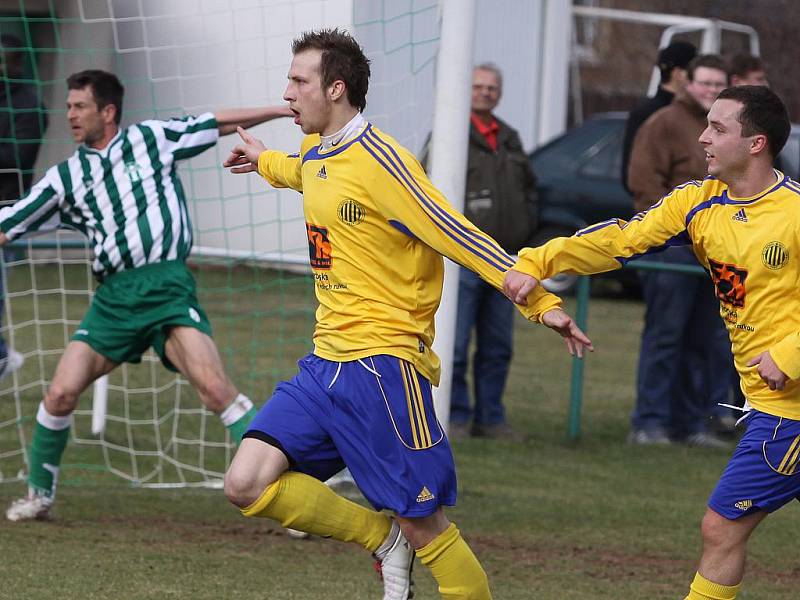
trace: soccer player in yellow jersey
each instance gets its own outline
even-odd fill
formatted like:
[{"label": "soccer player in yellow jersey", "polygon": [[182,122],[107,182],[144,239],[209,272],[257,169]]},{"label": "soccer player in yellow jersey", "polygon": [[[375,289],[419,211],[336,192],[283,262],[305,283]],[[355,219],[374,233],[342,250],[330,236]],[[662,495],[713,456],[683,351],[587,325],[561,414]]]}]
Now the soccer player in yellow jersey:
[{"label": "soccer player in yellow jersey", "polygon": [[[384,600],[405,600],[411,593],[410,572],[415,554],[431,569],[443,598],[484,600],[491,597],[486,574],[456,528],[445,516],[442,507],[456,503],[455,469],[448,441],[434,413],[430,385],[439,383],[439,360],[432,350],[434,317],[441,295],[444,254],[501,288],[504,274],[514,263],[495,241],[454,211],[428,179],[413,154],[363,119],[370,65],[358,43],[347,33],[335,29],[306,33],[293,43],[293,57],[284,96],[305,135],[299,155],[268,150],[243,130],[242,140],[225,163],[238,173],[257,172],[275,187],[289,187],[302,192],[311,263],[319,303],[313,353],[299,361],[300,373],[290,381],[281,383],[250,426],[225,478],[225,495],[248,516],[270,517],[293,529],[360,544],[375,554],[384,580]],[[579,356],[591,343],[560,308],[559,299],[537,288],[522,311],[526,316],[556,329]],[[346,500],[321,483],[346,465],[374,510]]]},{"label": "soccer player in yellow jersey", "polygon": [[790,126],[786,108],[778,97],[765,86],[738,86],[722,91],[707,116],[708,125],[698,140],[705,149],[709,175],[704,181],[690,181],[674,189],[651,208],[626,222],[616,219],[585,228],[572,237],[555,239],[541,248],[522,250],[518,264],[505,276],[505,293],[523,303],[538,281],[559,272],[596,273],[618,268],[631,259],[673,244],[689,244],[711,277],[730,339],[746,402],[746,431],[711,496],[702,524],[703,552],[687,600],[730,600],[736,597],[744,571],[747,539],[760,522],[770,513],[800,496],[800,298],[797,285],[800,272],[800,185],[773,168],[773,162],[788,138]]}]

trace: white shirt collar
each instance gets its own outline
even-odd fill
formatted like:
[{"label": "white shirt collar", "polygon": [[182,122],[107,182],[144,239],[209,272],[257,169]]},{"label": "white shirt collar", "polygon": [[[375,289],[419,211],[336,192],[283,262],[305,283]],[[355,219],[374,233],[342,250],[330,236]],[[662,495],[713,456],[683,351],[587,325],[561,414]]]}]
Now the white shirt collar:
[{"label": "white shirt collar", "polygon": [[345,126],[335,133],[327,136],[321,136],[321,150],[327,151],[343,142],[347,141],[357,136],[366,125],[366,121],[361,112],[357,112],[356,114]]}]

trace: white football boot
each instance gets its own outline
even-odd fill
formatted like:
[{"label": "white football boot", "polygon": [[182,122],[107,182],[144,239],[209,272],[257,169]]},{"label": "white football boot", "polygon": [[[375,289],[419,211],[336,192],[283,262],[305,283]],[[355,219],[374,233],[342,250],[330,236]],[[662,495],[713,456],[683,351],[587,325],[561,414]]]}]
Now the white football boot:
[{"label": "white football boot", "polygon": [[383,581],[384,587],[383,600],[408,600],[413,598],[413,581],[411,576],[415,554],[414,550],[403,535],[397,522],[393,520],[390,532],[386,539],[374,554],[377,562],[375,566]]},{"label": "white football boot", "polygon": [[53,499],[29,490],[28,494],[24,497],[13,501],[6,511],[7,520],[16,522],[34,520],[50,520],[53,503]]}]

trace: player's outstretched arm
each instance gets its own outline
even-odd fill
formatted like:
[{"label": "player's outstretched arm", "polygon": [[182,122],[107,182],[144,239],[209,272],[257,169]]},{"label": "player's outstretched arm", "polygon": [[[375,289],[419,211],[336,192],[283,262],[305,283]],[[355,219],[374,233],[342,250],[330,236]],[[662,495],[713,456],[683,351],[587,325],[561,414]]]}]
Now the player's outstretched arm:
[{"label": "player's outstretched arm", "polygon": [[238,127],[246,129],[274,119],[292,116],[292,113],[286,104],[265,107],[224,109],[215,112],[215,117],[217,121],[219,132],[222,136],[234,133]]},{"label": "player's outstretched arm", "polygon": [[223,166],[227,168],[231,167],[231,173],[244,173],[257,172],[258,168],[258,161],[260,154],[266,150],[265,144],[239,126],[236,130],[241,139],[240,143],[235,146],[226,160],[224,161]]},{"label": "player's outstretched arm", "polygon": [[0,233],[0,246],[4,246],[8,241],[8,239],[6,235],[1,230]]}]

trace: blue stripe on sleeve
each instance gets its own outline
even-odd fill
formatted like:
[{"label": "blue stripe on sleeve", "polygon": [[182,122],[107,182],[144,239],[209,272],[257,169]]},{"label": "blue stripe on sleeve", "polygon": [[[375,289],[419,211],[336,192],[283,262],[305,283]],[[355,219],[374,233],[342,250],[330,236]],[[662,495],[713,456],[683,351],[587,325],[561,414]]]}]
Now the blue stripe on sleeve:
[{"label": "blue stripe on sleeve", "polygon": [[684,230],[674,236],[661,245],[652,247],[645,252],[636,254],[629,257],[614,257],[623,266],[631,261],[647,255],[659,253],[671,247],[691,245],[692,241],[686,230]]},{"label": "blue stripe on sleeve", "polygon": [[[507,265],[497,262],[497,257],[492,258],[490,249],[473,240],[466,240],[453,231],[453,227],[441,222],[443,219],[432,213],[437,211],[431,211],[428,207],[435,205],[425,194],[414,187],[391,160],[383,149],[367,145],[367,141],[374,145],[375,141],[365,137],[362,141],[362,146],[396,179],[403,185],[404,181],[406,189],[416,196],[423,209],[436,227],[466,250],[475,255],[498,270],[504,272],[514,265],[506,254],[504,258],[508,261]],[[487,253],[485,254],[466,243],[481,247]],[[382,154],[384,158],[379,157],[378,153]]]},{"label": "blue stripe on sleeve", "polygon": [[[373,131],[362,139],[362,145],[386,168],[416,196],[424,209],[435,224],[450,237],[458,242],[468,250],[501,271],[506,271],[514,265],[513,260],[498,246],[492,240],[466,228],[456,219],[427,196],[391,145],[380,139]],[[388,167],[365,143],[369,141],[375,148],[395,170]],[[458,237],[480,248],[490,259],[463,243]],[[387,149],[393,156],[389,156]]]},{"label": "blue stripe on sleeve", "polygon": [[[495,256],[499,260],[505,260],[509,261],[509,268],[514,266],[514,262],[509,256],[491,237],[474,232],[466,228],[454,217],[434,202],[428,196],[411,173],[403,160],[391,144],[380,138],[375,131],[370,131],[370,138],[385,147],[391,152],[400,168],[408,177],[412,185],[416,186],[418,190],[428,201],[431,208],[445,221],[449,222],[456,230],[460,230],[462,235],[475,239],[475,245],[480,245],[486,252],[494,252]],[[489,247],[481,245],[486,243]]]},{"label": "blue stripe on sleeve", "polygon": [[691,209],[687,214],[685,220],[685,226],[688,227],[695,215],[701,211],[709,208],[715,204],[723,205],[728,203],[727,196],[727,190],[723,190],[722,194],[718,196],[714,196],[702,202]]},{"label": "blue stripe on sleeve", "polygon": [[619,224],[619,220],[615,218],[592,225],[578,231],[574,234],[579,237],[605,228]]}]

